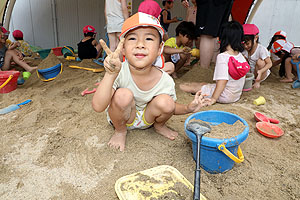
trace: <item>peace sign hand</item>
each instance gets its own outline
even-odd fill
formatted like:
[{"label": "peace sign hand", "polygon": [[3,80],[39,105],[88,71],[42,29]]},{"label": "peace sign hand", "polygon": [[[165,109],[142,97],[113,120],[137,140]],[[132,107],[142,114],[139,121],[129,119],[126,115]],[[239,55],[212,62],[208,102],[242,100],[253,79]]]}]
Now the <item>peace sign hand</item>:
[{"label": "peace sign hand", "polygon": [[104,61],[104,67],[107,73],[112,74],[117,74],[119,73],[121,69],[122,63],[120,59],[121,53],[122,47],[123,49],[124,41],[125,39],[123,38],[119,43],[116,50],[113,52],[108,48],[106,44],[102,39],[99,41],[105,52],[106,52],[107,56]]}]

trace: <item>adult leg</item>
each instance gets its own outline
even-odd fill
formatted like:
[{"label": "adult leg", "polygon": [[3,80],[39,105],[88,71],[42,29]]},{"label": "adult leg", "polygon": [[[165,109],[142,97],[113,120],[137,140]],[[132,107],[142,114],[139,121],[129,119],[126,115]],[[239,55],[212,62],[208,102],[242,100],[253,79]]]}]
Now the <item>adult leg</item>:
[{"label": "adult leg", "polygon": [[119,41],[118,36],[120,33],[116,33],[117,32],[113,33],[108,33],[109,40],[110,50],[114,51],[117,47]]},{"label": "adult leg", "polygon": [[108,113],[111,120],[115,128],[115,131],[113,135],[108,143],[108,145],[114,148],[119,149],[122,151],[125,149],[126,138],[127,130],[126,123],[130,123],[134,121],[136,111],[133,96],[133,94],[129,89],[125,88],[121,88],[116,90],[112,98],[111,104],[110,105],[108,109]]},{"label": "adult leg", "polygon": [[209,68],[214,52],[215,42],[215,38],[211,37],[213,36],[205,35],[201,35],[200,44],[200,66],[204,68]]},{"label": "adult leg", "polygon": [[4,71],[9,69],[10,67],[10,63],[12,60],[17,64],[26,70],[26,71],[31,72],[32,72],[38,68],[36,67],[32,67],[27,64],[24,60],[25,59],[20,58],[15,50],[7,50],[5,54],[4,65],[2,68],[3,71],[4,69]]},{"label": "adult leg", "polygon": [[148,104],[145,111],[145,120],[149,123],[153,123],[154,121],[154,127],[157,133],[158,133],[170,139],[170,140],[174,140],[178,135],[178,133],[168,128],[165,123],[169,120],[174,113],[175,111],[175,103],[173,99],[168,95],[164,94],[162,94],[152,98],[154,99],[150,102]]}]

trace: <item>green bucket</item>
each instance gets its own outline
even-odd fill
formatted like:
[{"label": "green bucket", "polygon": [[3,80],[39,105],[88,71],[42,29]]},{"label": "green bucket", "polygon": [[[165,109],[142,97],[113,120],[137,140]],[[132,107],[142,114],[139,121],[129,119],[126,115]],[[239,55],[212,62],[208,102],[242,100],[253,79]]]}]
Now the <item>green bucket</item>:
[{"label": "green bucket", "polygon": [[64,57],[66,58],[68,56],[75,56],[74,51],[74,49],[70,46],[64,46],[61,51]]}]

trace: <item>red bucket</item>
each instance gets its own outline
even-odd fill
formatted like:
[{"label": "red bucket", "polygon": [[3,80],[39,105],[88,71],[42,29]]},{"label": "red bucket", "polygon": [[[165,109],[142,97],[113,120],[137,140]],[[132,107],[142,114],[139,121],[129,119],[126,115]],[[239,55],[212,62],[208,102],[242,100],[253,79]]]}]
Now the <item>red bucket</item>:
[{"label": "red bucket", "polygon": [[63,55],[62,52],[62,48],[64,47],[55,47],[57,48],[52,48],[53,52],[56,56],[62,56]]},{"label": "red bucket", "polygon": [[8,93],[16,89],[17,87],[17,81],[20,74],[20,72],[18,71],[0,71],[0,93]]}]

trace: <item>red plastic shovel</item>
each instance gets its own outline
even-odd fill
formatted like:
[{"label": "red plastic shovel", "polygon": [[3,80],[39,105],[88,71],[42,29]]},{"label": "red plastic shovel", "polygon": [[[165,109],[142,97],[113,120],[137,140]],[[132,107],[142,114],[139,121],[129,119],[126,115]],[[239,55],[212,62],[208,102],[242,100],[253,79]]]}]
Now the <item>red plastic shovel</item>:
[{"label": "red plastic shovel", "polygon": [[269,122],[277,124],[279,123],[279,120],[271,118],[269,118],[261,113],[257,112],[255,112],[254,117],[257,122]]},{"label": "red plastic shovel", "polygon": [[256,125],[256,127],[259,132],[260,133],[265,136],[271,138],[276,138],[282,136],[284,133],[282,129],[276,125],[274,124],[272,124],[268,122],[257,122]]}]

